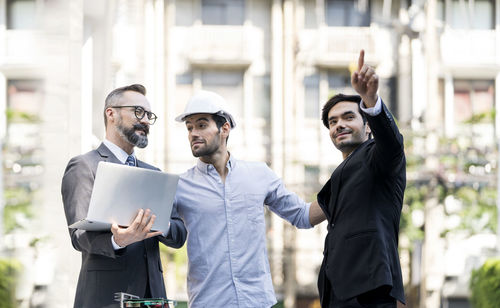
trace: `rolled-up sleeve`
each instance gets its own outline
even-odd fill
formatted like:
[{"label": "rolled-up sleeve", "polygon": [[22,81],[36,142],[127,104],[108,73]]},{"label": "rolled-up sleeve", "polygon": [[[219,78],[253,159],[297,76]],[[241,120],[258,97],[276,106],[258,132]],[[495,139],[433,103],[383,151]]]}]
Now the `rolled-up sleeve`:
[{"label": "rolled-up sleeve", "polygon": [[270,169],[266,165],[267,171],[265,177],[267,181],[269,189],[264,203],[269,207],[269,209],[298,228],[304,229],[313,227],[310,223],[309,219],[310,203],[307,203],[297,195],[287,189],[284,185],[282,180]]}]

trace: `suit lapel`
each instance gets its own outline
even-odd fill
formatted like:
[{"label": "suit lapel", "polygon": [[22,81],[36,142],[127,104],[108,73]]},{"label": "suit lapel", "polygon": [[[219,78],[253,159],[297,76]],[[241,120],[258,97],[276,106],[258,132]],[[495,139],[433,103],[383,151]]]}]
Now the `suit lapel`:
[{"label": "suit lapel", "polygon": [[335,219],[335,214],[338,206],[338,200],[339,192],[341,188],[342,182],[343,171],[345,167],[361,148],[365,146],[370,143],[370,139],[359,146],[339,165],[335,170],[332,175],[330,180],[331,184],[331,194],[329,206],[328,210],[333,222]]},{"label": "suit lapel", "polygon": [[109,149],[104,143],[101,143],[99,147],[96,150],[99,154],[101,157],[101,161],[104,161],[113,163],[122,164],[122,163]]},{"label": "suit lapel", "polygon": [[328,210],[330,214],[332,221],[334,221],[338,198],[338,193],[340,188],[342,171],[346,163],[349,158],[348,156],[348,159],[344,160],[335,170],[332,175],[330,180],[331,186],[331,192],[329,206]]},{"label": "suit lapel", "polygon": [[140,160],[136,159],[137,165],[137,167],[142,168],[154,170],[156,170],[155,168],[148,164]]}]

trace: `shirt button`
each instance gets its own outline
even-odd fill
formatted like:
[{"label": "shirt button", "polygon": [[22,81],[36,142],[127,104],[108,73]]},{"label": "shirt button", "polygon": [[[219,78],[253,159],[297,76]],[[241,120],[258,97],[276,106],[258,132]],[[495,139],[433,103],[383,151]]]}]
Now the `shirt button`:
[{"label": "shirt button", "polygon": [[333,228],[335,224],[333,223],[331,223],[331,227]]}]

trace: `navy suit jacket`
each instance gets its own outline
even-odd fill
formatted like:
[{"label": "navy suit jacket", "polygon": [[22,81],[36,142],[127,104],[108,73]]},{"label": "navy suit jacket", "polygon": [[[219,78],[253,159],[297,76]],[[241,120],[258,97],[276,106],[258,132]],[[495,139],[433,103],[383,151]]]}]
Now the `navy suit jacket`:
[{"label": "navy suit jacket", "polygon": [[[142,297],[144,297],[147,283],[149,283],[151,294],[154,298],[166,297],[159,251],[159,242],[178,249],[184,244],[187,232],[181,219],[172,213],[170,231],[167,237],[159,236],[134,243],[120,250],[114,250],[111,241],[112,231],[97,232],[74,229],[69,229],[72,244],[74,248],[82,253],[82,264],[78,281],[74,306],[79,308],[94,307],[119,307],[119,303],[113,300],[115,292],[124,292]],[[61,189],[66,217],[68,225],[86,218],[98,163],[104,161],[122,164],[103,143],[97,149],[71,159],[66,168],[62,182]],[[137,167],[158,170],[158,169],[137,159]]]},{"label": "navy suit jacket", "polygon": [[374,138],[366,141],[353,151],[335,170],[318,195],[318,201],[328,219],[328,232],[325,241],[324,258],[319,277],[326,275],[328,282],[321,278],[318,284],[322,305],[328,304],[323,299],[333,291],[336,297],[344,300],[385,285],[391,286],[390,295],[404,303],[404,292],[398,250],[398,239],[400,218],[406,181],[406,166],[403,142],[403,138],[386,106],[382,102],[382,112],[376,116],[366,116]]}]

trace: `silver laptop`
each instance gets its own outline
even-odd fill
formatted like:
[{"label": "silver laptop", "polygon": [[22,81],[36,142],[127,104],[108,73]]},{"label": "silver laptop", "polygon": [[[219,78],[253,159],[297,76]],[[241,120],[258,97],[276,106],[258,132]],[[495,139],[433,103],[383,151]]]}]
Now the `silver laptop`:
[{"label": "silver laptop", "polygon": [[110,230],[112,223],[116,223],[120,226],[126,227],[130,225],[141,208],[145,210],[149,208],[156,217],[152,230],[168,231],[171,213],[179,176],[158,171],[107,162],[99,162],[90,201],[87,218],[70,225],[68,227],[93,231]]}]

